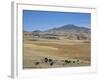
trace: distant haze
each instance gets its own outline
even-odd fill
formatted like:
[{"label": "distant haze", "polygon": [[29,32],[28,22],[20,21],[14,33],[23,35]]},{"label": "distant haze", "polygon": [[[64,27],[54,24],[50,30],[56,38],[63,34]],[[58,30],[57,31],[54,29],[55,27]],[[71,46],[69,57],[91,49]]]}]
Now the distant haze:
[{"label": "distant haze", "polygon": [[23,10],[23,21],[24,31],[31,31],[38,30],[43,31],[54,28],[57,28],[64,25],[71,24],[81,27],[83,27],[90,28],[91,24],[91,14],[89,13],[83,13],[69,12],[61,12],[47,11],[41,11],[27,10]]}]

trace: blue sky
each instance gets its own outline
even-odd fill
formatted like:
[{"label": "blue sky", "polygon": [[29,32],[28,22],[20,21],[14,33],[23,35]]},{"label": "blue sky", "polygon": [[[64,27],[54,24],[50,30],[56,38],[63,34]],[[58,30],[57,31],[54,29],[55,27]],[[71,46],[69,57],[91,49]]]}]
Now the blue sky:
[{"label": "blue sky", "polygon": [[82,13],[68,12],[60,12],[46,11],[39,11],[27,10],[23,10],[23,21],[24,31],[30,31],[39,30],[43,31],[49,29],[55,28],[56,26],[56,28],[64,25],[71,24],[76,25],[82,27],[88,27],[88,29],[91,25],[91,14],[89,13]]}]

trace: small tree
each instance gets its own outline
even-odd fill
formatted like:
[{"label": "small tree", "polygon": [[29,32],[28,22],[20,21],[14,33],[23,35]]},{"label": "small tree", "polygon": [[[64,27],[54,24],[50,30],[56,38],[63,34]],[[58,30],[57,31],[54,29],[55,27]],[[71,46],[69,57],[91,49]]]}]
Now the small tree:
[{"label": "small tree", "polygon": [[77,40],[80,40],[80,36],[78,34],[77,36]]}]

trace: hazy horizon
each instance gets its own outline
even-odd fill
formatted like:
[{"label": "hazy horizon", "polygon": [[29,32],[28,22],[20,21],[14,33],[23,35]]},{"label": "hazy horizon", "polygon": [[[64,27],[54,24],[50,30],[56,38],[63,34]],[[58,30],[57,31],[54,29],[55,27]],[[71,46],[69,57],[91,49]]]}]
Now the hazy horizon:
[{"label": "hazy horizon", "polygon": [[64,25],[68,25],[70,24],[75,25],[79,27],[81,27],[90,28],[91,26],[91,14],[89,13],[83,13],[69,12],[61,12],[47,11],[41,11],[27,10],[23,10],[23,21],[24,31],[33,31],[37,30],[44,31],[49,29],[56,28],[60,27]]},{"label": "hazy horizon", "polygon": [[[61,26],[58,27],[49,28],[45,30],[39,30],[39,29],[36,29],[36,30],[23,30],[28,32],[32,32],[32,31],[47,31],[47,30],[53,29],[53,28],[60,28]],[[78,26],[79,27],[87,28],[90,29],[90,27],[83,27],[83,26]],[[67,25],[71,25],[71,24],[67,24]],[[75,26],[77,26],[76,24]],[[73,24],[72,25],[73,25]],[[62,25],[63,26],[63,25]]]}]

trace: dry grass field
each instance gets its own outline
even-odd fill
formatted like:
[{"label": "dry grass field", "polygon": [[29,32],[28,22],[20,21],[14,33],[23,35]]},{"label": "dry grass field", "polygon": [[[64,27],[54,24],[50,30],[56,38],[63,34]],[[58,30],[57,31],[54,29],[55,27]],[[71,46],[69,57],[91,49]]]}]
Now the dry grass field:
[{"label": "dry grass field", "polygon": [[90,60],[90,42],[83,40],[70,40],[64,39],[60,40],[50,39],[40,39],[36,40],[30,39],[24,39],[24,45],[23,43],[24,48],[23,55],[23,67],[24,69],[29,68],[49,68],[64,67],[70,67],[89,66],[91,61]]}]

